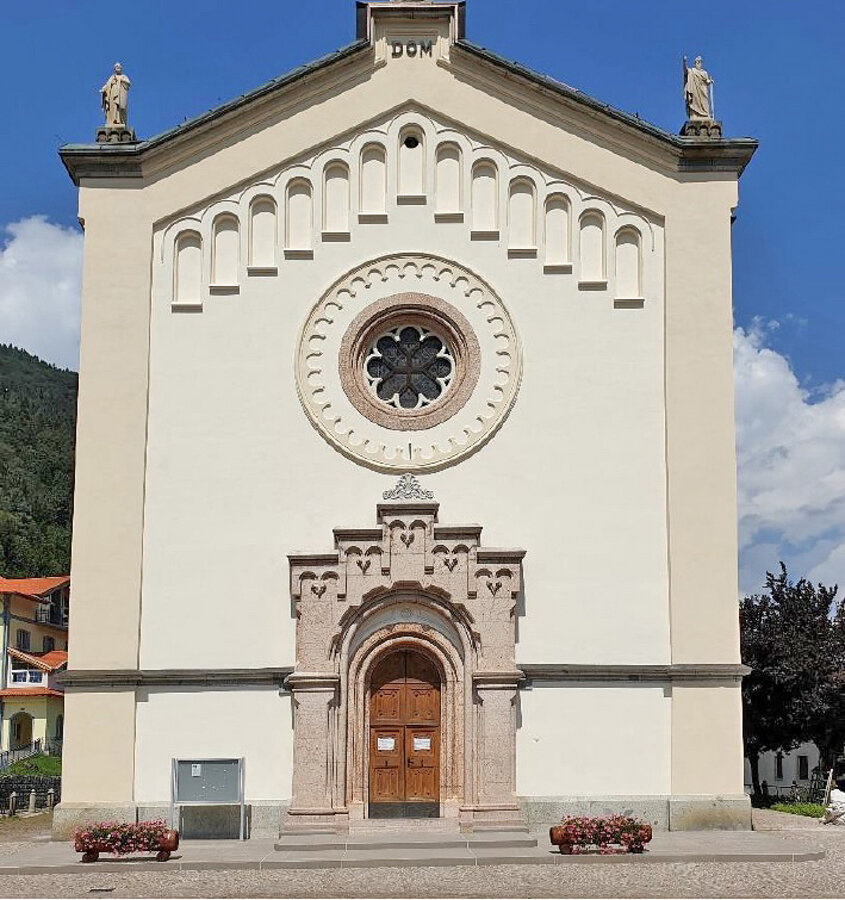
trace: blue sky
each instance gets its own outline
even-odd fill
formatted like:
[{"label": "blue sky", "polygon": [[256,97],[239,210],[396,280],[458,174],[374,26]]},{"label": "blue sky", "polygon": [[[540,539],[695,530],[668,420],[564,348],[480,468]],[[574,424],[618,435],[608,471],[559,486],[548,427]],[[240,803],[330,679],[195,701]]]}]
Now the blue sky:
[{"label": "blue sky", "polygon": [[[845,126],[834,91],[841,91],[841,37],[845,30],[845,3],[744,2],[717,0],[699,4],[545,0],[468,0],[469,38],[671,131],[679,129],[683,111],[679,87],[680,56],[701,54],[714,79],[717,111],[727,134],[756,136],[762,145],[742,180],[739,217],[734,227],[736,321],[742,325],[761,315],[781,323],[771,343],[792,360],[802,381],[815,386],[843,376],[840,347],[845,325],[842,278],[837,276],[840,207],[845,200],[845,167],[840,163]],[[280,73],[349,42],[354,37],[354,0],[282,0],[182,2],[155,0],[115,5],[104,0],[44,0],[37,4],[5,4],[2,79],[5,103],[0,223],[39,213],[65,225],[75,222],[75,193],[54,151],[61,142],[91,139],[100,118],[97,90],[120,58],[133,82],[129,113],[139,135],[150,136],[243,92]]]},{"label": "blue sky", "polygon": [[[548,0],[468,0],[468,38],[673,132],[683,119],[680,55],[701,55],[715,82],[716,111],[727,135],[756,137],[761,146],[741,181],[739,215],[733,229],[741,521],[745,521],[745,582],[783,555],[800,570],[845,582],[845,501],[845,393],[836,382],[845,378],[841,349],[845,325],[845,289],[841,273],[841,208],[845,199],[845,167],[841,161],[845,124],[839,105],[845,3],[715,0],[703,3]],[[130,120],[140,137],[151,136],[354,39],[354,0],[261,0],[186,2],[154,0],[116,5],[104,0],[43,0],[37,4],[5,3],[0,71],[4,92],[0,228],[0,341],[12,340],[56,362],[73,365],[78,315],[78,234],[55,226],[76,227],[76,193],[55,152],[60,143],[91,140],[101,119],[98,90],[118,58],[132,80]],[[37,306],[42,316],[28,339],[21,322]],[[817,455],[821,442],[829,453],[821,467]],[[12,279],[29,270],[32,279]]]}]

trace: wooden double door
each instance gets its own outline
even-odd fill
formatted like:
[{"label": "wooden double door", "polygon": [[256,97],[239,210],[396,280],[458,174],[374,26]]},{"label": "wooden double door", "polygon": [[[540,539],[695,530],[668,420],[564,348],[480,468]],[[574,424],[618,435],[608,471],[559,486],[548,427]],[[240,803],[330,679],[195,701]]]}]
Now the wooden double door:
[{"label": "wooden double door", "polygon": [[440,679],[436,666],[423,655],[407,648],[387,655],[377,666],[371,679],[370,696],[369,781],[369,817],[374,818],[399,817],[435,817],[439,815],[440,755]]}]

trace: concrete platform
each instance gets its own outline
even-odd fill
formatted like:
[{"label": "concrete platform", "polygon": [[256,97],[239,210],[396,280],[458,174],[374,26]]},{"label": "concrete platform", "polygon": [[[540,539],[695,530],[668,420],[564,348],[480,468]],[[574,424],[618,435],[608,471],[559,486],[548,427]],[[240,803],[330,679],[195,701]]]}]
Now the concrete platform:
[{"label": "concrete platform", "polygon": [[13,853],[4,853],[0,844],[0,875],[92,873],[103,872],[307,869],[426,866],[545,865],[575,866],[604,864],[641,866],[662,863],[693,862],[797,862],[822,859],[826,854],[810,833],[758,832],[706,832],[658,832],[645,854],[585,855],[562,856],[549,845],[547,835],[527,835],[523,832],[459,835],[444,833],[399,834],[392,843],[387,832],[353,834],[344,841],[321,847],[319,835],[306,842],[302,837],[285,849],[277,851],[273,840],[228,841],[186,841],[168,863],[158,863],[150,854],[118,859],[104,856],[97,863],[83,864],[69,843],[47,842],[16,845]]}]

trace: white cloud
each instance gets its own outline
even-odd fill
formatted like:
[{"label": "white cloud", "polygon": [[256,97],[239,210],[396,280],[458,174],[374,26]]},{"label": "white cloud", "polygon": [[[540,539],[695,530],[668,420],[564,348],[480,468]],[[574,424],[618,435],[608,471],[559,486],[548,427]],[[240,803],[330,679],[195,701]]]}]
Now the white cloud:
[{"label": "white cloud", "polygon": [[787,359],[766,345],[767,332],[778,325],[757,320],[748,330],[737,328],[734,334],[740,549],[740,590],[745,593],[760,589],[766,569],[773,570],[783,558],[794,577],[806,576],[827,582],[845,581],[845,382],[836,382],[817,397],[801,387]]},{"label": "white cloud", "polygon": [[47,221],[44,216],[33,216],[7,225],[4,230],[7,236],[0,250],[0,343],[10,343],[61,367],[78,369],[78,362],[82,250],[82,235],[77,229],[64,227]]}]

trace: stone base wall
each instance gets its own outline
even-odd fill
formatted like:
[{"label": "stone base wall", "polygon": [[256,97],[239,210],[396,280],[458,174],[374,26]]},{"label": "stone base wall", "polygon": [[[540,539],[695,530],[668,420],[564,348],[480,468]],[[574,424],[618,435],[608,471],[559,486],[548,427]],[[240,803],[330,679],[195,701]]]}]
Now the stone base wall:
[{"label": "stone base wall", "polygon": [[603,816],[615,814],[629,815],[650,822],[655,830],[751,830],[751,811],[750,798],[745,794],[725,796],[678,796],[656,795],[628,796],[576,796],[522,797],[519,802],[530,831],[544,831],[552,825],[558,824],[563,816]]},{"label": "stone base wall", "polygon": [[[68,804],[62,803],[56,806],[53,819],[52,840],[69,840],[76,827],[87,822],[112,820],[116,821],[133,822],[162,818],[169,821],[171,805],[160,803],[91,804],[79,803]],[[239,807],[235,805],[205,806],[177,808],[177,827],[185,839],[237,839],[239,830]],[[255,838],[278,838],[289,801],[249,802],[246,807],[247,836]]]}]

